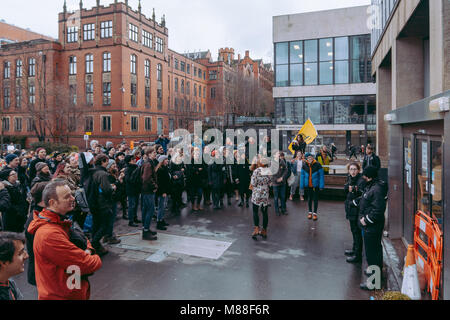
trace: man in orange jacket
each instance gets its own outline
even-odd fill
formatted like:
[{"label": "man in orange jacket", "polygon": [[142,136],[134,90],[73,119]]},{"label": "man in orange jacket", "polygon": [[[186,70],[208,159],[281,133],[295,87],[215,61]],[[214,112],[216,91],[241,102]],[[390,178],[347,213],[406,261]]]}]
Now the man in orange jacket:
[{"label": "man in orange jacket", "polygon": [[34,235],[33,249],[35,257],[35,265],[36,281],[39,300],[88,300],[90,296],[90,285],[86,276],[98,271],[102,265],[99,255],[93,255],[94,250],[88,240],[84,238],[84,247],[77,241],[71,240],[73,237],[72,224],[71,220],[65,220],[65,215],[73,209],[75,200],[66,182],[55,181],[48,184],[43,191],[43,198],[46,208],[40,213],[35,212],[33,220],[28,228],[28,232]]}]

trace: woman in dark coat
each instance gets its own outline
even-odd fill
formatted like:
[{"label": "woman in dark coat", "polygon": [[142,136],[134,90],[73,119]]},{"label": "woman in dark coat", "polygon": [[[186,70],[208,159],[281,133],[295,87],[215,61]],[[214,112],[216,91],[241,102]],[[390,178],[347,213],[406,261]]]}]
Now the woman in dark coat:
[{"label": "woman in dark coat", "polygon": [[27,192],[30,190],[30,185],[31,181],[28,172],[28,159],[24,157],[20,157],[19,159],[18,174],[18,178],[23,189]]},{"label": "woman in dark coat", "polygon": [[3,183],[5,187],[8,192],[10,198],[10,202],[8,208],[3,212],[3,223],[4,231],[8,231],[12,232],[21,233],[24,231],[24,226],[27,218],[29,205],[26,198],[26,194],[22,192],[22,189],[18,180],[17,172],[11,169],[12,170],[4,170],[0,172],[0,179]]},{"label": "woman in dark coat", "polygon": [[201,204],[203,191],[203,187],[207,178],[207,168],[200,157],[199,152],[194,152],[194,156],[192,160],[192,163],[187,166],[187,176],[186,182],[188,189],[189,187],[188,193],[189,192],[192,205],[192,210],[195,212],[202,210]]},{"label": "woman in dark coat", "polygon": [[33,187],[36,183],[45,182],[51,181],[51,175],[49,167],[47,163],[43,162],[38,162],[36,165],[36,175],[34,179],[32,181],[30,187],[33,188]]},{"label": "woman in dark coat", "polygon": [[155,170],[156,170],[157,182],[157,190],[156,195],[158,198],[158,204],[157,227],[158,230],[167,230],[168,223],[164,219],[164,214],[166,202],[167,198],[171,191],[171,178],[168,165],[169,161],[167,156],[163,155],[158,158],[159,163]]},{"label": "woman in dark coat", "polygon": [[348,168],[349,173],[347,182],[344,187],[346,195],[345,205],[346,219],[349,220],[351,230],[353,238],[353,245],[351,250],[346,250],[345,253],[348,257],[346,262],[353,263],[361,262],[363,244],[362,233],[358,223],[359,208],[355,205],[353,201],[361,196],[365,187],[365,181],[360,173],[360,164],[355,162],[349,165]]},{"label": "woman in dark coat", "polygon": [[[214,205],[213,209],[216,210],[221,209],[223,206],[222,192],[223,192],[225,176],[225,168],[223,164],[218,164],[214,162],[208,166],[208,181],[210,186],[212,190],[213,204]],[[212,154],[216,158],[221,156],[218,151],[213,151]]]},{"label": "woman in dark coat", "polygon": [[[241,200],[239,204],[239,208],[240,207],[244,206],[244,197],[247,209],[248,208],[252,192],[249,188],[250,184],[251,176],[252,174],[250,170],[250,165],[248,161],[245,156],[245,152],[243,150],[242,152],[236,151],[236,159],[237,163],[236,168],[236,184],[237,184]],[[241,159],[239,163],[239,158]]]}]

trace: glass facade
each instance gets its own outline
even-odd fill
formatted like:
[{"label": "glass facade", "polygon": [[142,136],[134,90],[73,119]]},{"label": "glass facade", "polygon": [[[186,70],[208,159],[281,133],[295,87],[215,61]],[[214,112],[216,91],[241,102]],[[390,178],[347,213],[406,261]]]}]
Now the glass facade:
[{"label": "glass facade", "polygon": [[275,116],[278,125],[290,125],[295,124],[302,125],[309,117],[314,124],[342,125],[340,124],[365,124],[367,118],[368,130],[375,130],[376,122],[376,98],[374,94],[367,96],[345,96],[323,97],[311,97],[279,98],[275,99],[276,108],[275,112]]},{"label": "glass facade", "polygon": [[346,37],[328,38],[287,42],[275,43],[275,87],[325,85],[340,84],[374,82],[371,73],[371,61],[370,34]]},{"label": "glass facade", "polygon": [[371,53],[372,55],[377,45],[388,22],[391,15],[399,0],[372,0],[371,7],[371,19],[370,23],[372,31],[371,34]]}]

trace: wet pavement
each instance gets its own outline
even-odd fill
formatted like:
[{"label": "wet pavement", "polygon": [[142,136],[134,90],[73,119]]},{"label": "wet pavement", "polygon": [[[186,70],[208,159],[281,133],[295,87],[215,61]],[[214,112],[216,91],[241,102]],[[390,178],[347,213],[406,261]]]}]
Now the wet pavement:
[{"label": "wet pavement", "polygon": [[[253,230],[252,208],[240,208],[234,198],[230,207],[226,205],[223,210],[215,211],[207,207],[202,213],[191,213],[187,207],[178,218],[167,214],[168,230],[158,232],[158,242],[142,242],[139,228],[130,228],[125,220],[117,220],[115,232],[123,237],[120,245],[106,247],[111,251],[103,259],[103,267],[91,279],[91,299],[96,300],[275,300],[307,300],[311,299],[338,300],[368,300],[371,294],[359,288],[362,272],[361,265],[348,264],[343,250],[351,248],[352,238],[342,202],[324,201],[319,202],[319,219],[316,223],[306,218],[306,203],[299,200],[287,202],[289,215],[276,217],[273,207],[269,208],[268,239],[255,241],[250,237]],[[37,290],[28,284],[25,273],[15,278],[26,299],[37,299]]]}]

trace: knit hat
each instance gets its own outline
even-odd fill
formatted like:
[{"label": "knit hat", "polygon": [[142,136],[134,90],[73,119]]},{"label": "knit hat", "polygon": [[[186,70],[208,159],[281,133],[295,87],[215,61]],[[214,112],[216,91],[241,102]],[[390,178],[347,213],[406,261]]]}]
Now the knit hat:
[{"label": "knit hat", "polygon": [[378,177],[378,169],[372,166],[370,166],[363,170],[363,176],[367,176],[365,177],[373,179]]},{"label": "knit hat", "polygon": [[13,154],[8,154],[5,158],[6,163],[8,164],[15,159],[18,158],[17,155]]},{"label": "knit hat", "polygon": [[108,170],[112,167],[111,166],[115,164],[115,161],[111,159],[110,159],[106,169]]},{"label": "knit hat", "polygon": [[158,159],[158,162],[161,163],[165,160],[169,159],[167,158],[169,157],[165,155],[161,155]]},{"label": "knit hat", "polygon": [[49,165],[45,162],[38,162],[35,166],[36,172],[40,172],[45,166],[47,166]]},{"label": "knit hat", "polygon": [[2,181],[6,181],[8,178],[11,172],[12,171],[14,171],[11,168],[7,167],[5,168],[1,171],[0,172],[0,180]]},{"label": "knit hat", "polygon": [[311,157],[315,157],[310,153],[309,152],[305,154],[305,159],[306,159],[311,156]]},{"label": "knit hat", "polygon": [[40,151],[45,149],[44,148],[40,147],[36,149],[36,154],[39,154]]}]

